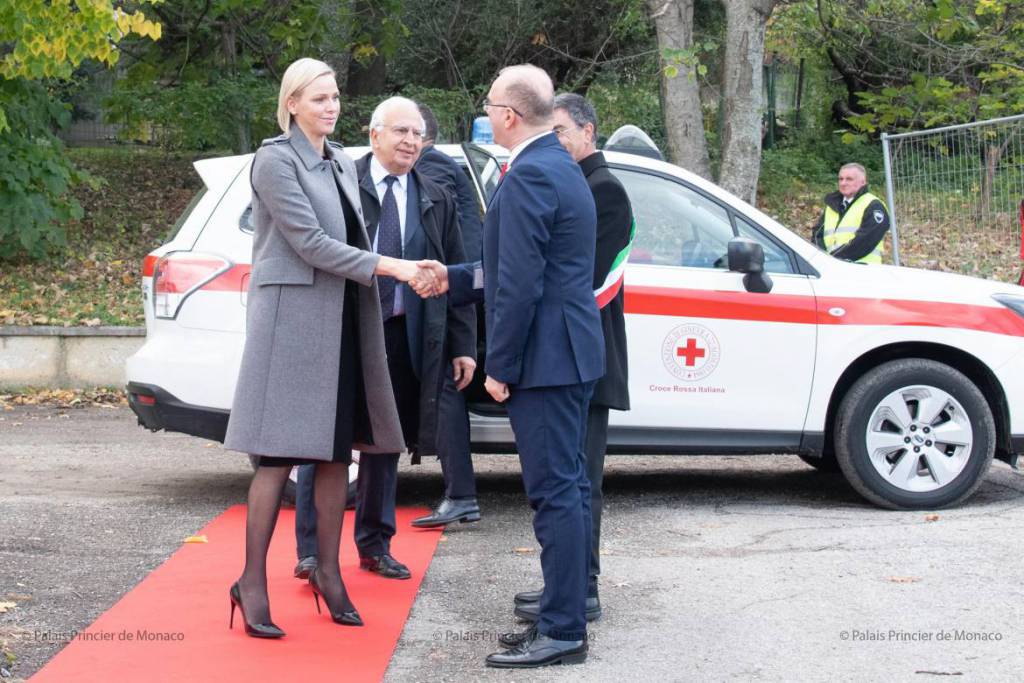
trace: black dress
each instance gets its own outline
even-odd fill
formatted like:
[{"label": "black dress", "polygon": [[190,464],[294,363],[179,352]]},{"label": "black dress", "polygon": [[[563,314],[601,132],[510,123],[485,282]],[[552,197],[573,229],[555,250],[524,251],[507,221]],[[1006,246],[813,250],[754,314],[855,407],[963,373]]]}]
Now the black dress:
[{"label": "black dress", "polygon": [[[358,423],[368,422],[364,385],[360,357],[358,326],[358,284],[346,279],[345,286],[337,403],[335,422],[333,456],[331,462],[351,464],[351,453]],[[348,244],[358,244],[358,218],[345,196],[338,188],[346,225]],[[258,466],[300,466],[324,461],[298,457],[255,456]]]}]

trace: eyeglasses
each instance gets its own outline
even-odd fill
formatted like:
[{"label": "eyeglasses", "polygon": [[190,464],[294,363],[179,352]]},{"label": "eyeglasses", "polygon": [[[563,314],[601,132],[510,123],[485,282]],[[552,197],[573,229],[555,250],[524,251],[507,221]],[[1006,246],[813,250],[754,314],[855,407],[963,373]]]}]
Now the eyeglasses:
[{"label": "eyeglasses", "polygon": [[425,135],[425,130],[417,129],[406,126],[390,126],[378,125],[377,128],[380,129],[387,128],[398,137],[403,138],[411,134],[415,139],[422,140]]},{"label": "eyeglasses", "polygon": [[552,130],[560,138],[566,135],[573,130],[581,130],[581,126],[574,126],[573,128],[569,128],[562,126],[555,126]]},{"label": "eyeglasses", "polygon": [[524,118],[522,113],[513,107],[509,105],[496,103],[491,103],[485,98],[482,104],[482,108],[486,111],[488,107],[499,107],[509,109],[521,118]]}]

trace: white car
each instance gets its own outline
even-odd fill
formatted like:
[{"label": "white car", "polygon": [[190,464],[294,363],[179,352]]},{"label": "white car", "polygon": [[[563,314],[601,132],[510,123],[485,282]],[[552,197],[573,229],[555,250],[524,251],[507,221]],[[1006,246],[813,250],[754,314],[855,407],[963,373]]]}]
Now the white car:
[{"label": "white car", "polygon": [[[681,168],[651,158],[608,152],[607,161],[631,197],[638,232],[626,272],[626,319],[632,411],[611,413],[608,452],[634,454],[719,454],[794,453],[821,469],[839,467],[854,488],[875,504],[896,509],[938,508],[960,503],[978,487],[994,456],[1014,465],[1024,442],[1024,288],[969,277],[888,266],[866,266],[833,259],[752,206]],[[206,187],[183,215],[174,238],[146,257],[143,270],[147,341],[127,362],[129,402],[143,425],[222,441],[243,347],[251,252],[249,168],[252,154],[195,162]],[[513,435],[501,408],[487,399],[478,382],[469,389],[473,452],[514,452]],[[439,146],[469,170],[483,200],[497,183],[496,147]],[[355,158],[367,149],[349,148]]]}]

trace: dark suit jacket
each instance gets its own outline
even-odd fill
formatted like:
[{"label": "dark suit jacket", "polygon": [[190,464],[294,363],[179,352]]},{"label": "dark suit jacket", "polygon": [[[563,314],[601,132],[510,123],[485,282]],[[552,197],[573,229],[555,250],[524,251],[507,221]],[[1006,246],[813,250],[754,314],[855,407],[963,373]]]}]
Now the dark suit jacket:
[{"label": "dark suit jacket", "polygon": [[[411,361],[420,381],[419,428],[418,439],[406,435],[406,440],[416,444],[418,453],[429,455],[436,453],[437,407],[445,373],[451,372],[450,359],[461,356],[476,357],[476,315],[473,306],[452,307],[445,296],[423,300],[404,284],[398,284],[402,288]],[[439,186],[413,169],[410,175],[403,257],[414,260],[433,259],[445,263],[457,263],[464,260],[454,200]],[[372,245],[378,227],[380,212],[380,205],[369,169],[372,152],[356,162],[363,214],[368,224],[369,241]],[[418,221],[411,215],[418,210]]]},{"label": "dark suit jacket", "polygon": [[[602,153],[597,151],[579,162],[595,202],[597,217],[597,236],[593,287],[595,291],[605,280],[616,255],[628,244],[632,223],[632,209],[625,188],[609,169]],[[600,311],[602,328],[606,349],[606,374],[596,385],[590,404],[620,410],[629,410],[628,373],[628,361],[624,314],[624,288]]]},{"label": "dark suit jacket", "polygon": [[480,217],[480,209],[476,193],[469,178],[453,159],[432,145],[422,151],[415,168],[422,175],[428,176],[450,194],[457,204],[460,230],[467,259],[475,261],[481,258],[481,243],[482,225]]},{"label": "dark suit jacket", "polygon": [[[534,141],[518,155],[492,197],[484,221],[482,266],[487,336],[486,374],[494,379],[523,388],[566,385],[596,380],[605,373],[604,341],[593,289],[596,219],[594,201],[580,169],[551,133]],[[449,268],[449,279],[453,300],[467,301],[480,294],[473,286],[474,263]]]}]

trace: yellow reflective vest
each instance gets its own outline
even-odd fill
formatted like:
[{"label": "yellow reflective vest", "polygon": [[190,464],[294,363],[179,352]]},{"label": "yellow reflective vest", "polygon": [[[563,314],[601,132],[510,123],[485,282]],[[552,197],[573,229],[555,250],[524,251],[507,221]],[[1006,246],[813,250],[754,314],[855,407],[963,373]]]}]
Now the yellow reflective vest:
[{"label": "yellow reflective vest", "polygon": [[[826,251],[831,254],[838,248],[853,240],[856,233],[861,226],[865,211],[873,201],[877,200],[885,207],[884,203],[873,194],[865,192],[852,203],[841,217],[834,209],[826,205],[824,216],[822,237]],[[857,262],[872,264],[881,264],[884,239],[882,239],[871,252]]]}]

